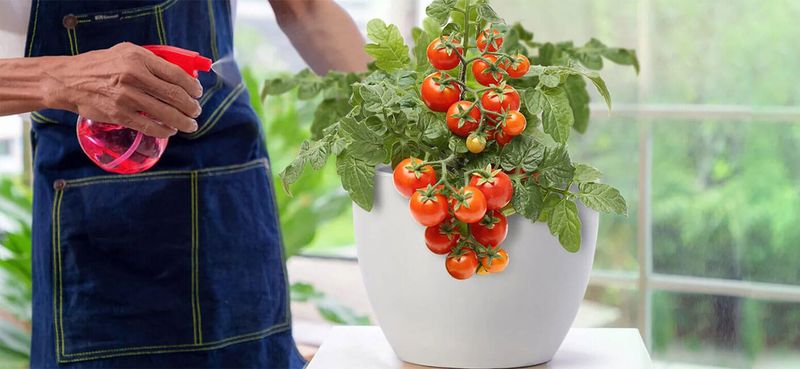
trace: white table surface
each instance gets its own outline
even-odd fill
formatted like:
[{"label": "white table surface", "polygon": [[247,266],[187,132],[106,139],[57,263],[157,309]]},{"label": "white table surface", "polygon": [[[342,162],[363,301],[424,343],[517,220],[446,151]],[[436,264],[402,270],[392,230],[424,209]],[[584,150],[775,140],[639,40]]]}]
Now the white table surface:
[{"label": "white table surface", "polygon": [[[572,328],[553,360],[548,363],[529,368],[544,369],[639,369],[652,368],[649,355],[637,330],[628,328]],[[402,362],[397,358],[379,327],[370,326],[349,327],[334,327],[306,369],[404,369],[431,368]]]}]

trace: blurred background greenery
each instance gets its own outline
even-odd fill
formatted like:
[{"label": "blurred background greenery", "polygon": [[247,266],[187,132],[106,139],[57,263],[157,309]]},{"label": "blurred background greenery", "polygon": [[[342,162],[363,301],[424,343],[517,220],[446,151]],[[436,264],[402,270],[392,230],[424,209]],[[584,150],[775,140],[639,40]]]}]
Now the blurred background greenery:
[{"label": "blurred background greenery", "polygon": [[[609,45],[637,48],[643,71],[638,77],[627,68],[608,64],[603,73],[616,104],[612,115],[593,108],[592,127],[586,135],[573,137],[571,148],[576,159],[589,161],[603,170],[607,181],[620,188],[632,209],[629,218],[603,217],[594,269],[637,277],[639,273],[638,245],[646,239],[652,248],[652,273],[766,283],[796,291],[800,283],[800,124],[800,48],[796,47],[800,34],[800,0],[493,0],[496,9],[510,21],[521,21],[539,40],[584,42],[595,36]],[[800,297],[779,301],[705,293],[638,290],[635,283],[591,283],[586,299],[615,308],[616,314],[604,326],[638,327],[649,321],[652,357],[661,362],[692,363],[700,367],[761,368],[800,368]],[[237,24],[237,55],[253,97],[254,106],[262,118],[275,172],[283,168],[307,135],[315,101],[299,101],[291,95],[268,98],[263,105],[257,99],[260,82],[267,77],[304,68],[303,62],[291,48],[262,0],[240,0]],[[0,222],[0,362],[6,368],[26,362],[30,313],[29,190],[13,175],[0,183],[0,213],[9,219]],[[276,185],[287,254],[350,258],[354,257],[350,206],[330,166],[320,173],[307,172],[288,198]],[[399,25],[404,34],[421,19],[427,0],[342,0],[361,28],[371,17],[381,17]],[[308,284],[296,284],[292,289],[296,299],[316,302],[322,316],[338,323],[362,323],[365,317],[332,301]],[[650,196],[644,207],[639,199],[641,167]],[[653,296],[650,308],[643,313],[638,304],[644,293]],[[639,222],[641,208],[649,211],[646,224]]]}]

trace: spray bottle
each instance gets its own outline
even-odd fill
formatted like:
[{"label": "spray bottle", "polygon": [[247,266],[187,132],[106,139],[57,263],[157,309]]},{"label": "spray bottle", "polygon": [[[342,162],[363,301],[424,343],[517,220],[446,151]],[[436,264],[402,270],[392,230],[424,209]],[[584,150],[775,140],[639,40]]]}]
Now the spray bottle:
[{"label": "spray bottle", "polygon": [[[142,172],[150,168],[157,163],[166,148],[168,142],[168,138],[157,138],[145,135],[138,131],[112,123],[98,122],[79,116],[77,123],[77,134],[80,145],[87,156],[102,169],[113,173],[130,174]],[[212,61],[196,52],[170,46],[158,45],[142,46],[158,56],[178,66],[191,76],[197,79],[199,71],[209,72]],[[147,115],[144,111],[140,114]]]}]

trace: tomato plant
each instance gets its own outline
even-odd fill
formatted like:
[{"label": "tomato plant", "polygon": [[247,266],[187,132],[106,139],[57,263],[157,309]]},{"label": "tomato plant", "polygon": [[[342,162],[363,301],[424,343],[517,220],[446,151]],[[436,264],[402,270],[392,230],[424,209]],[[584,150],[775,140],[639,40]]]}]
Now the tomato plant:
[{"label": "tomato plant", "polygon": [[449,70],[454,68],[459,65],[460,61],[459,55],[463,54],[463,48],[457,46],[460,45],[457,40],[452,40],[452,45],[447,45],[451,40],[446,36],[434,39],[428,46],[426,53],[428,60],[435,69],[442,70]]},{"label": "tomato plant", "polygon": [[496,248],[504,241],[507,235],[508,227],[507,218],[499,211],[494,210],[487,213],[480,222],[470,225],[470,230],[474,239],[483,246],[487,247]]},{"label": "tomato plant", "polygon": [[498,58],[493,55],[486,55],[486,56],[473,62],[472,67],[472,72],[477,82],[485,86],[495,85],[500,83],[503,79],[504,71],[501,64],[498,63]]},{"label": "tomato plant", "polygon": [[500,249],[496,251],[490,251],[486,256],[482,256],[480,260],[480,265],[478,273],[485,274],[498,273],[504,271],[507,266],[509,262],[509,255],[504,249]]},{"label": "tomato plant", "polygon": [[446,114],[446,124],[450,131],[459,136],[465,137],[478,128],[481,117],[481,113],[479,107],[472,102],[466,101],[459,101],[452,105],[451,105]]},{"label": "tomato plant", "polygon": [[427,9],[426,27],[412,30],[414,45],[407,45],[398,27],[374,19],[368,23],[366,52],[374,59],[365,73],[331,73],[319,77],[307,70],[293,76],[267,80],[263,95],[280,94],[296,88],[299,99],[307,100],[322,95],[311,125],[312,138],[303,143],[296,158],[280,174],[285,189],[298,180],[306,168],[322,169],[332,155],[344,189],[356,204],[369,212],[374,204],[374,179],[378,166],[394,166],[393,180],[399,192],[408,199],[412,217],[425,227],[425,243],[432,252],[446,255],[446,270],[454,277],[464,279],[478,273],[500,273],[506,266],[511,248],[499,249],[507,234],[507,216],[523,217],[531,222],[544,222],[566,251],[577,252],[581,245],[581,226],[577,203],[601,212],[627,214],[627,204],[617,189],[600,181],[600,172],[587,164],[572,161],[566,143],[573,132],[584,133],[589,125],[588,87],[594,87],[610,109],[610,94],[598,71],[602,59],[639,68],[634,50],[606,46],[594,39],[582,46],[571,42],[549,42],[537,39],[520,24],[508,25],[491,7],[488,0],[434,0]]},{"label": "tomato plant", "polygon": [[436,183],[436,174],[432,166],[428,165],[422,165],[422,160],[413,157],[405,159],[398,163],[393,172],[393,181],[396,189],[405,197],[409,197],[418,189],[423,188]]},{"label": "tomato plant", "polygon": [[427,227],[425,231],[425,239],[426,245],[430,251],[436,254],[446,254],[452,251],[460,239],[461,235],[452,222],[444,222],[434,226]]},{"label": "tomato plant", "polygon": [[451,254],[447,257],[445,265],[447,271],[453,278],[461,280],[468,279],[474,275],[478,266],[478,259],[476,254],[473,250],[464,248],[457,252]]},{"label": "tomato plant", "polygon": [[447,74],[440,72],[435,72],[426,77],[422,83],[420,92],[423,102],[432,110],[438,112],[445,112],[453,104],[459,100],[461,92],[461,87],[456,83]]}]

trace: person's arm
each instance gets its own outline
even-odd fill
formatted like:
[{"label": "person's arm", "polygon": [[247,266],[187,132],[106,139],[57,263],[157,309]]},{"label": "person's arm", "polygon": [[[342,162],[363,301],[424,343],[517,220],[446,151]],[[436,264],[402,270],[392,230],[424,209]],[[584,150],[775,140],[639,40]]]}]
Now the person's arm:
[{"label": "person's arm", "polygon": [[317,74],[324,74],[331,70],[347,72],[356,72],[365,71],[370,60],[369,56],[364,52],[364,40],[353,20],[341,7],[332,0],[269,0],[279,25],[303,58]]},{"label": "person's arm", "polygon": [[[178,67],[135,45],[123,43],[109,49],[93,51],[75,56],[57,56],[13,59],[0,59],[0,116],[23,113],[47,108],[72,111],[92,120],[115,123],[135,129],[152,136],[165,137],[175,134],[177,130],[192,132],[198,128],[195,119],[200,113],[200,107],[196,99],[202,95],[202,88],[197,80],[190,77]],[[157,123],[138,112],[146,112],[163,123]]]}]

